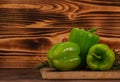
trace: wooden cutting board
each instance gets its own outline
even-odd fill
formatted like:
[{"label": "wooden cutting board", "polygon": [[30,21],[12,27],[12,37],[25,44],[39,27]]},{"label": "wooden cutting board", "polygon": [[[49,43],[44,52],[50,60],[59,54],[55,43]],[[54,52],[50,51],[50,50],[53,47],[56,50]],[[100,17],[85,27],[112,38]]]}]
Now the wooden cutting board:
[{"label": "wooden cutting board", "polygon": [[54,70],[56,69],[50,68],[44,68],[40,70],[41,74],[43,79],[120,79],[120,70],[118,71],[112,71],[114,70],[106,71],[92,71],[88,70],[90,71],[83,70],[79,71],[81,70],[77,71],[61,71],[63,72],[59,71]]}]

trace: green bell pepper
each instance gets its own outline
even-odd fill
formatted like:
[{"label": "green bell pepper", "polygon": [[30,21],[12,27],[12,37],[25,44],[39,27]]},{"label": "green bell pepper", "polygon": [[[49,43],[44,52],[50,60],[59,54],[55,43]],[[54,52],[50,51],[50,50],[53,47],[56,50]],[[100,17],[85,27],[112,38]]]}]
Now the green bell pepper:
[{"label": "green bell pepper", "polygon": [[53,46],[48,52],[47,56],[48,58],[48,62],[50,66],[55,68],[59,70],[71,70],[76,69],[79,65],[81,61],[80,57],[79,56],[80,50],[79,46],[75,43],[71,42],[65,42],[61,43],[58,43]]},{"label": "green bell pepper", "polygon": [[86,65],[86,56],[90,47],[93,45],[98,43],[99,41],[99,36],[93,33],[96,29],[95,28],[89,29],[91,30],[86,31],[82,29],[77,28],[73,28],[71,32],[70,33],[69,37],[69,41],[74,42],[79,45],[79,46],[81,50],[80,55],[79,53],[81,60],[80,68],[81,67],[85,67]]},{"label": "green bell pepper", "polygon": [[113,51],[105,44],[95,44],[97,45],[93,45],[90,49],[87,56],[86,60],[89,68],[93,70],[107,70],[111,68],[115,60],[115,55]]}]

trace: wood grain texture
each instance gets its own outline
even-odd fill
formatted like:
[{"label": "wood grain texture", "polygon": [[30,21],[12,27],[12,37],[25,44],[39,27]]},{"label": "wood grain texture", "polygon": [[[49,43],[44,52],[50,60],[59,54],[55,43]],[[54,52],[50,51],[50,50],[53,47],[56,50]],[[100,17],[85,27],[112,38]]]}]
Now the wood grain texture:
[{"label": "wood grain texture", "polygon": [[88,80],[93,79],[120,79],[120,73],[119,75],[120,71],[89,71],[87,70],[88,71],[84,70],[68,71],[58,71],[52,68],[42,68],[40,71],[41,74],[43,79],[60,79],[58,80],[63,79],[70,79],[68,80],[73,79],[80,79],[78,80],[83,79],[90,79]]},{"label": "wood grain texture", "polygon": [[[45,54],[52,45],[58,42],[61,42],[64,38],[68,38],[69,33],[71,29],[71,28],[75,27],[84,28],[88,29],[92,27],[97,27],[98,29],[96,33],[101,36],[101,42],[107,43],[111,48],[115,48],[120,49],[120,1],[118,0],[66,0],[1,0],[0,3],[0,57],[7,59],[5,60],[6,61],[0,60],[0,62],[4,62],[1,67],[12,67],[17,67],[19,66],[15,62],[19,62],[15,59],[19,59],[19,57],[24,57],[26,58],[24,62],[26,63],[28,62],[27,58],[32,57],[34,61],[34,57],[39,56],[41,57],[41,54]],[[8,65],[9,57],[9,56],[15,58],[14,62],[13,62],[14,66],[10,65]],[[18,67],[20,67],[30,67],[34,65],[32,64],[28,66],[23,65]]]},{"label": "wood grain texture", "polygon": [[68,80],[46,80],[42,79],[41,75],[40,75],[39,71],[37,71],[33,69],[17,69],[19,68],[15,69],[16,68],[12,69],[0,69],[0,82],[102,82],[100,81],[105,82],[120,82],[120,78],[119,80],[114,79],[110,79],[104,80],[106,79],[102,80],[99,79],[95,80],[84,80],[86,79],[78,80],[73,80],[75,79],[71,80],[72,79]]}]

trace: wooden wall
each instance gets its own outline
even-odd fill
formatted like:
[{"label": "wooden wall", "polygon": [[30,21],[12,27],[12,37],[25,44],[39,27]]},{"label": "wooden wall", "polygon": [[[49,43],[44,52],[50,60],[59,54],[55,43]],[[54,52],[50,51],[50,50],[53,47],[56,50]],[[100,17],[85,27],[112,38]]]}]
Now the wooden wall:
[{"label": "wooden wall", "polygon": [[45,59],[46,53],[49,48],[54,44],[63,40],[68,37],[71,28],[75,27],[84,28],[88,29],[92,27],[97,27],[98,29],[96,33],[101,36],[101,41],[106,43],[113,48],[115,48],[120,49],[120,1],[118,0],[0,0],[0,68],[32,68],[36,66],[39,62]]}]

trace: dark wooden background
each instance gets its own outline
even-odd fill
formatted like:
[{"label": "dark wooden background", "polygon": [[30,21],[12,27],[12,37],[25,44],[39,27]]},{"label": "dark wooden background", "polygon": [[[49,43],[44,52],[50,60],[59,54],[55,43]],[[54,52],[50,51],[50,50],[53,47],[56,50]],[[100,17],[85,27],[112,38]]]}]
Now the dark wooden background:
[{"label": "dark wooden background", "polygon": [[60,42],[65,38],[67,38],[71,29],[71,28],[75,27],[84,28],[88,29],[92,27],[97,27],[98,29],[96,33],[101,36],[101,42],[107,43],[111,48],[113,48],[120,49],[120,0],[0,0],[0,68],[32,68],[34,67],[42,61],[45,60],[46,53],[49,48],[54,44],[58,42]]}]

